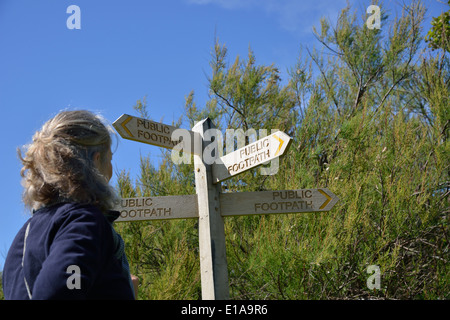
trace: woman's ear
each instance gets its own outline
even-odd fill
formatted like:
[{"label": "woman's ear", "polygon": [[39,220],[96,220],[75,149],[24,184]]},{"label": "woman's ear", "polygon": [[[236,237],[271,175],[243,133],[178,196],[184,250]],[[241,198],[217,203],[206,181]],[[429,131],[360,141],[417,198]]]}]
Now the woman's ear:
[{"label": "woman's ear", "polygon": [[101,156],[100,152],[95,152],[93,156],[93,160],[94,164],[97,168],[100,168],[101,162]]}]

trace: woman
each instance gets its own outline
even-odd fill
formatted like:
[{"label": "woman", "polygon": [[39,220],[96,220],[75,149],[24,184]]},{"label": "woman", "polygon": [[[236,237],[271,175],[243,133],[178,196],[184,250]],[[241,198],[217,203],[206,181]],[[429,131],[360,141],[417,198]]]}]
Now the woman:
[{"label": "woman", "polygon": [[113,189],[108,185],[112,174],[111,129],[102,122],[101,118],[88,111],[63,111],[47,122],[33,137],[33,142],[29,145],[24,157],[18,152],[23,165],[21,172],[24,189],[23,200],[33,213],[14,239],[5,262],[3,274],[3,287],[5,299],[134,299],[137,277],[132,280],[124,251],[123,241],[113,228],[112,223],[119,216],[118,212],[110,211],[114,206],[116,200]]}]

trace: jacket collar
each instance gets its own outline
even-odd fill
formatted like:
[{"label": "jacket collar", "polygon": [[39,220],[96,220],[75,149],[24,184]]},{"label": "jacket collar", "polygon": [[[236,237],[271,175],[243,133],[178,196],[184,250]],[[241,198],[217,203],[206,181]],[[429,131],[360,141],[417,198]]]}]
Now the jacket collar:
[{"label": "jacket collar", "polygon": [[106,219],[112,224],[118,217],[119,219],[120,213],[121,212],[113,210],[109,210],[105,215]]}]

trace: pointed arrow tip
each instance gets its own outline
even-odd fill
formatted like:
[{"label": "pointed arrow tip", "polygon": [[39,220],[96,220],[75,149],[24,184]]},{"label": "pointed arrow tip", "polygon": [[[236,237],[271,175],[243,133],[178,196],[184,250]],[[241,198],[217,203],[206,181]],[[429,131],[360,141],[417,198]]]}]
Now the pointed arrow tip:
[{"label": "pointed arrow tip", "polygon": [[326,201],[321,205],[319,209],[324,209],[329,203],[332,199],[326,192],[320,189],[318,189],[319,192],[326,197]]},{"label": "pointed arrow tip", "polygon": [[284,140],[283,140],[276,135],[274,135],[274,138],[278,140],[280,143],[277,150],[276,151],[274,156],[277,156],[281,149],[284,143]]},{"label": "pointed arrow tip", "polygon": [[128,118],[126,120],[121,123],[121,127],[125,130],[130,137],[134,137],[132,133],[130,131],[126,126],[127,123],[133,118],[132,116],[128,116]]}]

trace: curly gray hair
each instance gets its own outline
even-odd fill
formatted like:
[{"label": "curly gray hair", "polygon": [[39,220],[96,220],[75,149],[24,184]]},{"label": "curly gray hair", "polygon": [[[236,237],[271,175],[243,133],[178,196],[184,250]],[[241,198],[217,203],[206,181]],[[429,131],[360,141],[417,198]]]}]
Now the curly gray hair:
[{"label": "curly gray hair", "polygon": [[94,164],[93,158],[95,153],[100,152],[100,161],[105,161],[105,156],[112,143],[111,135],[114,131],[100,116],[84,110],[77,111],[63,111],[45,123],[41,129],[34,134],[32,143],[26,146],[27,149],[24,158],[19,148],[18,153],[23,166],[21,170],[22,184],[24,188],[23,199],[26,206],[35,210],[58,202],[67,201],[97,205],[103,212],[113,208],[117,200],[114,190],[109,184],[107,179],[101,174]]}]

